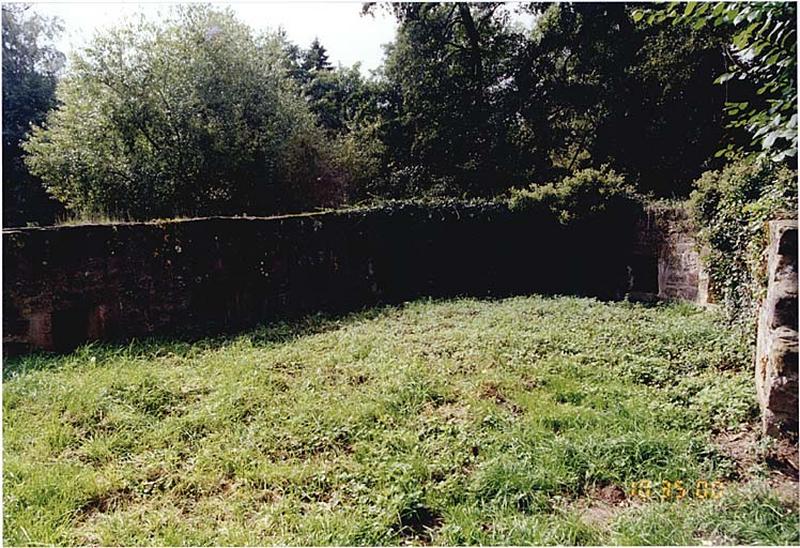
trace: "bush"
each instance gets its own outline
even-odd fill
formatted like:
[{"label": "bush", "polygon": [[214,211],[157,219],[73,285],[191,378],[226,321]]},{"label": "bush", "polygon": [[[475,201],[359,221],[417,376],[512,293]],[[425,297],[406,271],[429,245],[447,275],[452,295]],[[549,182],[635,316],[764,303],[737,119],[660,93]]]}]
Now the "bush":
[{"label": "bush", "polygon": [[550,183],[521,189],[511,188],[509,205],[512,210],[528,210],[547,211],[554,215],[561,224],[569,224],[582,220],[594,219],[610,215],[628,215],[637,210],[640,203],[633,187],[626,183],[623,177],[604,165],[601,169],[589,168],[578,171],[556,183]]},{"label": "bush", "polygon": [[752,326],[757,304],[765,288],[765,256],[767,240],[766,222],[771,220],[797,217],[797,172],[767,161],[748,158],[732,163],[720,171],[708,171],[697,180],[690,201],[694,217],[700,228],[699,237],[709,250],[707,261],[712,292],[725,308],[731,320],[746,326]]},{"label": "bush", "polygon": [[327,187],[338,184],[327,164],[325,139],[295,83],[288,77],[281,39],[276,35],[257,36],[230,14],[199,5],[179,7],[163,25],[140,20],[100,35],[73,59],[71,70],[58,89],[59,108],[51,112],[43,127],[35,128],[25,146],[29,170],[42,178],[49,192],[77,214],[100,213],[138,219],[178,215],[261,214],[308,207],[315,196],[336,196]]},{"label": "bush", "polygon": [[337,167],[347,177],[347,187],[350,192],[350,198],[358,200],[366,198],[373,194],[379,194],[382,189],[380,183],[383,174],[382,167],[386,152],[386,147],[378,135],[374,124],[366,124],[350,131],[337,136],[333,140],[331,146]]}]

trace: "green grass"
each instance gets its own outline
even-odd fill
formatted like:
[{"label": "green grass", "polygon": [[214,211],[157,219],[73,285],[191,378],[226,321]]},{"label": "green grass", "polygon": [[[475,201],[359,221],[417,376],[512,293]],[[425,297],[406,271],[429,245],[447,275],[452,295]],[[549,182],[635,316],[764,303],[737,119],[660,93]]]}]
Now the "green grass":
[{"label": "green grass", "polygon": [[[193,343],[152,341],[124,346],[89,346],[63,357],[29,356],[4,363],[4,520],[6,544],[406,544],[657,544],[711,542],[798,543],[797,506],[777,497],[758,476],[766,473],[757,467],[746,475],[713,442],[714,432],[752,422],[756,414],[749,348],[711,312],[677,304],[652,307],[575,298],[520,297],[496,301],[420,301],[334,319],[317,316],[296,323],[267,326],[237,337],[210,339]],[[582,509],[595,503],[595,492],[641,480],[722,481],[726,489],[721,499],[668,502],[629,500],[616,506],[606,519],[589,519]]]}]

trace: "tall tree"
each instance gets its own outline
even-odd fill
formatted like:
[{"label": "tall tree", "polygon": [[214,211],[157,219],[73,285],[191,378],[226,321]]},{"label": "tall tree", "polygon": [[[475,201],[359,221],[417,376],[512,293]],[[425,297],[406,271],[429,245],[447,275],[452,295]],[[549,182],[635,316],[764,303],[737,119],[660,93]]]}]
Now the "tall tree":
[{"label": "tall tree", "polygon": [[323,71],[330,70],[333,68],[328,59],[328,55],[326,50],[319,41],[318,38],[314,38],[308,50],[304,53],[303,60],[303,67],[309,71]]},{"label": "tall tree", "polygon": [[2,4],[2,26],[3,58],[2,62],[3,106],[3,226],[21,225],[30,222],[45,224],[52,222],[59,208],[57,203],[48,197],[39,179],[31,176],[23,162],[23,153],[20,144],[29,131],[32,124],[40,124],[49,110],[57,105],[55,92],[58,75],[64,64],[64,55],[53,47],[53,40],[62,29],[60,21],[39,15],[29,6],[21,4]]},{"label": "tall tree", "polygon": [[59,89],[60,108],[49,115],[45,126],[36,128],[25,146],[31,171],[43,178],[49,191],[74,211],[145,218],[181,215],[238,214],[264,214],[323,205],[319,197],[331,193],[317,187],[336,185],[328,176],[323,138],[296,85],[287,75],[282,42],[272,35],[255,35],[232,15],[200,4],[176,8],[169,20],[158,24],[144,20],[105,31],[74,59],[73,66]]},{"label": "tall tree", "polygon": [[639,189],[660,194],[686,195],[691,181],[699,175],[717,147],[722,134],[721,108],[725,92],[710,82],[724,70],[720,38],[710,31],[685,28],[654,28],[635,23],[627,4],[563,3],[536,7],[539,17],[531,40],[518,64],[521,112],[535,138],[532,147],[548,152],[550,178],[558,177],[577,168],[608,163],[639,181]]},{"label": "tall tree", "polygon": [[[532,33],[514,25],[508,6],[496,3],[392,4],[387,7],[401,24],[387,56],[385,78],[397,99],[395,120],[386,120],[392,141],[385,144],[394,152],[393,170],[399,186],[416,193],[437,187],[449,194],[493,194],[515,184],[555,180],[577,169],[608,163],[639,181],[639,189],[660,194],[687,194],[690,184],[711,161],[722,135],[724,91],[710,82],[724,71],[720,35],[711,29],[667,28],[655,29],[632,19],[633,8],[627,4],[587,3],[534,4],[524,7],[536,16]],[[418,182],[405,185],[404,179]]]},{"label": "tall tree", "polygon": [[397,162],[405,166],[412,181],[408,186],[413,192],[426,191],[425,187],[452,188],[448,192],[489,195],[499,191],[511,182],[508,170],[508,113],[505,109],[513,52],[523,38],[510,27],[508,7],[501,3],[459,4],[394,4],[390,7],[400,24],[396,40],[388,54],[385,73],[390,85],[397,90],[400,101],[400,142],[390,144],[389,148],[397,151]]}]

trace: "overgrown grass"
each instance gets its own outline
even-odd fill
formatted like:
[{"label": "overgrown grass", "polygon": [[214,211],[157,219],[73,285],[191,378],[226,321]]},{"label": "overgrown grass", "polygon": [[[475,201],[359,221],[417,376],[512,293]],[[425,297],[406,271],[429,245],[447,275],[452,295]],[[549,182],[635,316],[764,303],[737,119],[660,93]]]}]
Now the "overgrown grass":
[{"label": "overgrown grass", "polygon": [[[713,314],[687,305],[646,306],[572,298],[521,297],[497,301],[421,301],[335,319],[312,317],[302,322],[268,326],[238,337],[189,343],[152,341],[124,346],[89,346],[64,357],[33,356],[4,363],[4,517],[6,544],[402,544],[550,544],[743,542],[798,543],[797,508],[739,473],[734,463],[711,442],[715,432],[751,421],[755,413],[748,347]],[[599,489],[623,489],[640,480],[722,481],[726,490],[719,500],[625,501],[606,520],[591,520],[581,511]]]}]

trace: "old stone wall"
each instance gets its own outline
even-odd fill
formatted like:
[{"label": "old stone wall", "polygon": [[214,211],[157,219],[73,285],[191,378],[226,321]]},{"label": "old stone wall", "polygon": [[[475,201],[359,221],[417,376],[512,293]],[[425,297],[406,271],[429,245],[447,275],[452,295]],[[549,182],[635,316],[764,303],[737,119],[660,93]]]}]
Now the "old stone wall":
[{"label": "old stone wall", "polygon": [[759,309],[757,343],[755,363],[757,392],[762,412],[762,425],[766,434],[777,436],[788,433],[797,435],[798,427],[798,242],[797,221],[774,221],[769,224],[769,234],[766,295]]},{"label": "old stone wall", "polygon": [[632,274],[632,296],[643,299],[683,300],[703,305],[709,303],[709,279],[701,258],[701,249],[696,238],[696,229],[691,220],[688,210],[680,205],[673,206],[653,206],[646,208],[642,217],[638,220],[635,232],[634,263],[638,266]]},{"label": "old stone wall", "polygon": [[[256,323],[318,311],[342,312],[380,303],[395,303],[421,296],[447,297],[456,295],[493,296],[530,293],[591,295],[609,299],[640,295],[696,298],[690,289],[676,291],[672,275],[662,275],[662,258],[669,256],[666,241],[683,241],[656,223],[639,238],[642,219],[609,219],[564,226],[549,216],[511,211],[501,206],[409,207],[299,215],[270,218],[213,218],[159,222],[4,230],[3,315],[4,352],[11,353],[39,349],[63,351],[90,340],[124,340],[153,334],[187,336],[239,329]],[[689,272],[684,288],[697,277]],[[675,263],[695,268],[694,262]]]}]

